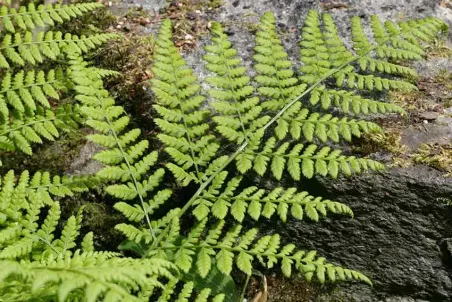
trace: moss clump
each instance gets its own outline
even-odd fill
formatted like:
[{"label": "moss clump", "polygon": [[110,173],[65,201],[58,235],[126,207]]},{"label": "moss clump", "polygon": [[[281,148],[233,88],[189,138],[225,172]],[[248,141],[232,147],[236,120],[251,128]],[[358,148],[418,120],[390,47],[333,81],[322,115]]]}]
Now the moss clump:
[{"label": "moss clump", "polygon": [[18,171],[27,170],[33,173],[39,171],[47,171],[54,175],[60,175],[63,171],[67,171],[73,161],[79,154],[81,149],[86,142],[87,129],[84,128],[77,131],[62,134],[59,139],[52,143],[36,146],[32,155],[26,155],[22,153],[14,152],[2,153],[2,166],[0,169],[1,173],[4,174],[11,169]]},{"label": "moss clump", "polygon": [[426,164],[439,170],[446,173],[443,175],[446,177],[452,177],[452,144],[441,145],[439,144],[421,144],[418,149],[416,153],[412,155],[413,161],[419,163]]}]

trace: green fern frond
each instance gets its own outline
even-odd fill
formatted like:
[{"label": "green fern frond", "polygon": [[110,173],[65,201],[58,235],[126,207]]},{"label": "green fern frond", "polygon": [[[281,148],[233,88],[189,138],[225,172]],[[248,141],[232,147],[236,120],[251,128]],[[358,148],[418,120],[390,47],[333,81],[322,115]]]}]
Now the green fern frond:
[{"label": "green fern frond", "polygon": [[32,70],[25,74],[23,70],[13,75],[8,72],[2,76],[0,95],[0,105],[2,118],[5,122],[9,117],[9,111],[8,106],[20,112],[31,111],[35,111],[38,105],[48,108],[50,107],[49,97],[54,100],[59,100],[60,96],[58,91],[65,88],[62,82],[63,76],[61,70],[51,70],[46,73],[43,71],[36,71]]},{"label": "green fern frond", "polygon": [[241,61],[237,56],[237,51],[231,45],[219,22],[212,25],[212,44],[205,47],[207,53],[202,57],[207,63],[205,68],[216,75],[205,78],[207,83],[214,87],[208,90],[209,94],[216,100],[210,104],[218,114],[212,118],[217,125],[216,128],[220,134],[230,141],[239,144],[243,142],[251,132],[255,131],[267,123],[270,118],[267,116],[260,116],[262,109],[259,105],[259,98],[254,96],[254,89],[250,82],[250,77],[246,75],[246,68],[241,65]]},{"label": "green fern frond", "polygon": [[276,188],[270,191],[253,186],[236,193],[237,187],[240,185],[241,177],[236,177],[225,184],[223,190],[220,190],[228,173],[224,172],[219,174],[212,182],[212,185],[204,191],[201,195],[193,204],[194,208],[193,213],[198,220],[202,220],[206,218],[211,214],[218,219],[225,219],[229,211],[236,221],[242,222],[246,215],[249,215],[252,219],[257,220],[262,216],[269,219],[276,213],[284,223],[290,215],[297,219],[303,219],[305,215],[312,220],[319,221],[319,212],[322,216],[326,216],[328,211],[338,214],[347,214],[353,217],[353,212],[349,207],[341,203],[311,196],[306,192],[297,192],[296,188]]},{"label": "green fern frond", "polygon": [[253,80],[258,84],[258,91],[265,99],[262,103],[262,108],[270,110],[278,110],[284,107],[288,100],[301,94],[306,88],[306,84],[300,84],[292,69],[292,64],[288,57],[276,32],[275,19],[272,13],[267,12],[263,16],[259,25],[259,29],[256,34],[256,38],[255,54],[253,58],[256,63],[254,67],[258,74]]},{"label": "green fern frond", "polygon": [[20,151],[26,154],[32,154],[32,144],[43,144],[43,139],[53,141],[59,137],[61,131],[66,132],[72,131],[78,128],[82,121],[78,112],[71,106],[59,106],[55,111],[38,106],[35,113],[30,113],[20,114],[16,112],[15,117],[5,124],[0,124],[0,150],[13,151]]},{"label": "green fern frond", "polygon": [[185,66],[185,62],[182,58],[171,40],[171,24],[169,20],[165,20],[160,28],[157,45],[154,57],[152,88],[157,97],[158,103],[154,107],[160,117],[154,120],[162,132],[158,137],[166,146],[165,150],[170,156],[173,162],[167,164],[167,168],[171,171],[178,181],[184,185],[188,185],[191,181],[198,182],[204,177],[203,170],[215,156],[219,146],[214,140],[214,136],[208,133],[209,125],[205,122],[210,115],[209,111],[201,106],[206,98],[199,94],[200,85],[196,83],[197,80],[190,69]]},{"label": "green fern frond", "polygon": [[[360,280],[371,285],[371,281],[361,273],[328,263],[323,257],[316,257],[316,251],[308,252],[297,250],[295,245],[291,244],[281,246],[279,234],[258,237],[258,229],[251,229],[242,233],[242,225],[235,225],[222,236],[224,232],[224,221],[220,220],[206,232],[202,232],[206,224],[206,219],[194,226],[188,237],[180,243],[167,248],[175,251],[176,264],[182,271],[188,271],[194,264],[201,275],[205,277],[212,267],[213,259],[215,257],[215,265],[224,275],[229,275],[234,266],[247,275],[251,275],[254,262],[259,261],[264,267],[272,268],[278,265],[286,277],[290,277],[293,270],[297,270],[305,275],[309,281],[314,277],[322,284],[327,280],[333,281],[340,280]],[[194,262],[195,257],[199,260]]]},{"label": "green fern frond", "polygon": [[375,123],[363,120],[348,119],[347,117],[338,118],[328,114],[321,115],[318,113],[313,113],[309,114],[309,110],[305,108],[301,109],[302,105],[301,102],[297,102],[283,114],[275,129],[276,138],[283,140],[289,133],[293,139],[298,140],[303,137],[306,141],[311,142],[316,138],[324,143],[330,140],[337,143],[342,138],[347,141],[351,141],[352,136],[360,137],[364,134],[382,132],[382,129]]},{"label": "green fern frond", "polygon": [[322,109],[327,109],[334,107],[341,109],[342,112],[346,114],[356,114],[354,115],[365,114],[390,113],[396,113],[405,114],[404,109],[392,103],[382,102],[364,98],[350,91],[328,89],[323,86],[319,86],[318,88],[313,89],[309,99],[310,105],[316,105],[320,103]]},{"label": "green fern frond", "polygon": [[67,51],[80,53],[84,53],[97,47],[108,40],[117,36],[113,34],[104,33],[87,36],[83,35],[79,37],[78,36],[67,33],[49,31],[45,32],[42,31],[34,34],[28,31],[23,34],[16,33],[14,36],[7,34],[3,39],[0,48],[0,68],[9,68],[11,63],[18,65],[23,66],[27,63],[34,65],[43,62],[46,57],[54,61],[63,51]]},{"label": "green fern frond", "polygon": [[[132,291],[141,290],[153,293],[155,289],[163,288],[164,284],[158,278],[163,275],[168,279],[174,279],[174,265],[167,261],[154,259],[109,258],[91,253],[77,253],[70,257],[49,261],[22,263],[10,261],[0,261],[1,272],[0,277],[1,284],[0,289],[9,298],[15,301],[29,301],[34,298],[43,298],[61,301],[73,301],[77,300],[92,301],[144,301],[136,296]],[[21,291],[15,291],[8,288],[14,281]]]},{"label": "green fern frond", "polygon": [[53,26],[57,23],[62,23],[76,17],[81,16],[85,13],[96,9],[102,7],[101,3],[94,2],[90,3],[81,3],[65,5],[55,4],[38,5],[37,8],[32,2],[27,6],[22,6],[17,9],[15,8],[9,8],[6,6],[2,6],[0,10],[0,30],[5,29],[10,32],[14,33],[18,30],[32,30],[38,27]]},{"label": "green fern frond", "polygon": [[302,175],[307,178],[312,178],[315,174],[319,174],[323,176],[329,175],[335,179],[340,172],[349,177],[353,173],[359,173],[370,169],[377,171],[385,169],[383,165],[371,159],[357,158],[354,156],[344,156],[340,150],[334,150],[326,146],[319,149],[318,145],[311,144],[306,146],[300,143],[294,144],[286,143],[278,144],[277,139],[273,137],[269,138],[261,149],[259,146],[263,132],[250,139],[250,143],[244,151],[236,157],[236,165],[239,172],[244,173],[252,169],[260,175],[264,175],[266,171],[270,168],[272,175],[280,181],[285,171],[295,180],[300,180]]},{"label": "green fern frond", "polygon": [[[88,136],[89,140],[106,148],[92,157],[105,165],[96,175],[105,182],[121,182],[108,185],[104,190],[109,194],[122,200],[115,204],[115,208],[131,221],[139,224],[138,227],[122,224],[116,227],[129,239],[139,241],[144,237],[146,242],[150,242],[155,235],[155,227],[151,222],[150,215],[171,196],[171,191],[166,189],[160,191],[156,190],[162,181],[165,173],[164,169],[151,170],[157,161],[158,155],[155,151],[149,152],[149,142],[145,140],[138,140],[140,129],[127,130],[130,118],[125,114],[123,107],[116,106],[114,101],[103,87],[103,83],[97,70],[86,67],[79,55],[75,53],[69,55],[71,59],[69,73],[71,80],[75,85],[74,89],[78,92],[75,97],[81,104],[81,111],[86,117],[86,124],[98,132]],[[128,204],[134,200],[139,200],[139,205],[133,206]]]}]

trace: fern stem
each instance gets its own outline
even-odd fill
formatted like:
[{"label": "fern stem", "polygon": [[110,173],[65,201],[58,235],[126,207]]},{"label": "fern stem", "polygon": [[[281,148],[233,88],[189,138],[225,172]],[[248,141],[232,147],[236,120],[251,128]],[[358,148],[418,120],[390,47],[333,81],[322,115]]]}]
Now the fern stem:
[{"label": "fern stem", "polygon": [[[384,45],[394,39],[411,31],[411,28],[406,30],[402,30],[396,34],[389,37],[381,41],[380,43],[368,48],[360,55],[354,56],[349,59],[336,68],[327,72],[308,88],[300,95],[288,103],[272,118],[267,123],[262,129],[264,131],[274,124],[289,108],[316,88],[327,79],[336,73],[339,72],[347,66],[354,62],[359,60],[367,56],[371,52]],[[222,171],[248,146],[250,140],[246,140],[229,158],[225,163],[204,182],[200,184],[199,188],[173,219],[179,219],[192,205],[217,175]],[[169,223],[153,243],[150,249],[157,247],[171,227]]]},{"label": "fern stem", "polygon": [[[176,93],[178,104],[182,114],[182,119],[183,121],[187,139],[188,139],[191,156],[194,164],[195,169],[198,182],[199,182],[201,178],[198,165],[196,161],[195,153],[193,147],[194,144],[192,139],[188,131],[188,126],[185,117],[185,113],[182,106],[182,102],[178,94]],[[171,64],[172,71],[174,76],[176,79],[178,78],[174,64]]]},{"label": "fern stem", "polygon": [[240,295],[239,302],[240,302],[244,301],[247,287],[248,287],[248,285],[251,275],[246,275],[246,280],[242,290],[241,297]]},{"label": "fern stem", "polygon": [[125,162],[132,180],[133,182],[134,187],[140,200],[141,206],[143,209],[148,226],[151,233],[152,238],[155,240],[155,233],[152,227],[150,218],[147,209],[146,211],[145,203],[143,199],[143,197],[138,187],[138,182],[135,176],[132,171],[131,165],[128,160],[117,135],[105,109],[102,102],[100,102],[103,110],[105,114],[104,115],[109,126],[110,126],[110,130],[114,137],[117,145]]}]

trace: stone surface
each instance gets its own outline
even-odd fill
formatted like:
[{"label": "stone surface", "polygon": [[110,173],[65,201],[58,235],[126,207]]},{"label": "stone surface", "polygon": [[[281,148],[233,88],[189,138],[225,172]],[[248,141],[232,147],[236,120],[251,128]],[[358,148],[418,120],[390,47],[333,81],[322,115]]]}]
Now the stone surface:
[{"label": "stone surface", "polygon": [[328,179],[319,178],[313,181],[305,182],[303,186],[313,192],[345,203],[353,209],[355,215],[354,219],[343,218],[337,219],[328,218],[320,223],[292,222],[285,225],[279,224],[279,231],[285,235],[286,240],[297,242],[299,246],[315,249],[329,260],[360,270],[368,275],[374,283],[373,288],[355,284],[342,284],[341,290],[350,301],[410,301],[408,300],[384,300],[395,297],[419,299],[430,301],[449,301],[452,296],[451,261],[452,207],[445,205],[440,200],[452,197],[452,181],[442,177],[440,172],[424,166],[417,166],[404,169],[394,169],[382,174],[366,174],[354,179],[340,179],[333,182]]},{"label": "stone surface", "polygon": [[67,173],[73,175],[94,175],[102,168],[102,164],[92,158],[92,156],[100,152],[102,149],[101,147],[91,142],[87,142],[81,149],[79,154],[77,158],[75,158],[71,164]]},{"label": "stone surface", "polygon": [[440,114],[438,112],[430,111],[426,111],[428,112],[423,112],[419,114],[419,117],[425,120],[429,121],[436,120],[439,116]]},{"label": "stone surface", "polygon": [[412,151],[416,151],[421,143],[431,143],[446,144],[452,141],[452,134],[451,127],[447,125],[433,124],[420,124],[418,125],[413,125],[404,130],[401,135],[402,137],[401,143],[406,146]]}]

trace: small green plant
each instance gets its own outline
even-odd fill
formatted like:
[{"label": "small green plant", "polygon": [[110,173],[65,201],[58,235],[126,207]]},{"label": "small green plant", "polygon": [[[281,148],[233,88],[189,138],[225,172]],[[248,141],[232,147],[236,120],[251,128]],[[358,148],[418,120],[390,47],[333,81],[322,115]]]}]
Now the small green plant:
[{"label": "small green plant", "polygon": [[[212,43],[205,47],[204,65],[211,75],[206,81],[210,88],[204,90],[173,44],[170,20],[164,20],[157,38],[154,58],[152,88],[157,98],[154,108],[158,115],[155,121],[160,130],[158,138],[164,146],[165,155],[153,150],[148,141],[140,138],[141,130],[130,126],[130,118],[103,87],[102,76],[109,73],[89,66],[83,59],[83,53],[91,48],[88,41],[100,43],[112,36],[61,38],[54,44],[54,33],[34,44],[25,41],[25,54],[20,40],[7,34],[1,51],[8,66],[37,64],[38,53],[33,45],[47,44],[61,49],[54,55],[66,62],[61,81],[72,94],[72,106],[83,123],[96,131],[86,137],[103,148],[93,157],[105,166],[94,178],[50,178],[50,174],[37,174],[30,179],[26,171],[17,180],[12,171],[3,177],[0,196],[0,298],[12,301],[27,301],[34,299],[44,301],[237,301],[238,297],[231,283],[231,271],[236,270],[250,277],[257,263],[266,268],[280,267],[286,277],[298,272],[311,281],[357,280],[372,284],[363,273],[328,262],[314,251],[304,251],[292,243],[282,244],[280,234],[261,235],[258,228],[248,228],[243,221],[267,219],[276,216],[283,221],[308,218],[317,221],[328,212],[353,216],[352,210],[345,204],[312,196],[296,188],[298,182],[316,175],[336,177],[371,170],[383,170],[383,165],[371,159],[346,155],[326,144],[381,131],[375,123],[346,116],[403,111],[399,106],[359,96],[358,92],[416,89],[414,85],[402,77],[414,77],[416,71],[393,62],[423,58],[423,45],[445,29],[444,23],[433,18],[397,23],[380,21],[376,16],[371,18],[373,42],[365,35],[360,17],[352,18],[353,53],[344,47],[330,15],[311,11],[307,16],[300,43],[302,66],[299,73],[295,72],[276,32],[274,16],[269,12],[263,16],[256,35],[253,67],[256,75],[251,78],[219,23],[212,25]],[[139,257],[125,257],[117,252],[93,251],[93,233],[88,233],[79,241],[82,209],[69,218],[59,233],[60,209],[59,198],[102,184],[106,193],[117,199],[114,208],[124,215],[124,221],[115,227],[126,239],[119,248]],[[186,188],[196,188],[180,207],[171,203],[175,191],[187,192]],[[284,180],[278,187],[267,189],[256,178],[286,180],[294,186],[286,188]],[[4,136],[14,150],[31,152],[9,134]],[[32,124],[38,112],[31,108],[22,111],[30,118]],[[22,112],[9,99],[6,92],[6,106],[14,112]],[[25,109],[32,105],[19,95],[19,101]],[[21,15],[35,14],[28,8]],[[166,179],[173,179],[176,184],[167,185]],[[26,133],[19,132],[27,143]]]}]

